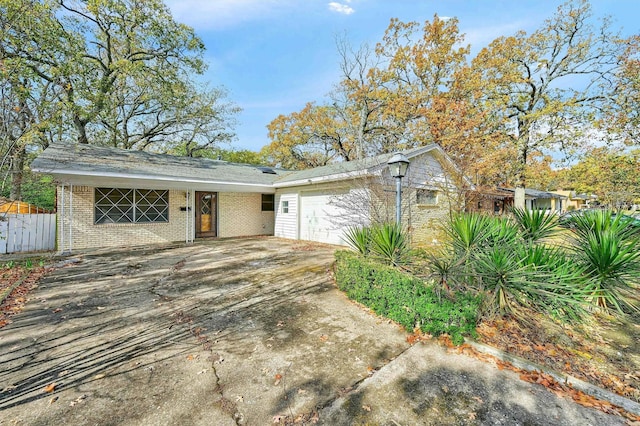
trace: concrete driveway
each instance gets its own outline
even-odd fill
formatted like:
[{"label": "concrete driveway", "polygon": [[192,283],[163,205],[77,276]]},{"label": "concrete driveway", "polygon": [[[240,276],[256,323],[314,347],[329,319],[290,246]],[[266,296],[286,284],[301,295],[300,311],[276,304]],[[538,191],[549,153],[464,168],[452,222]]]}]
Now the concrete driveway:
[{"label": "concrete driveway", "polygon": [[78,263],[55,270],[42,281],[23,312],[14,317],[14,322],[0,331],[0,424],[59,425],[63,424],[134,425],[260,425],[290,423],[407,425],[412,424],[578,424],[583,425],[624,424],[623,419],[579,406],[540,387],[520,381],[515,374],[461,355],[453,355],[432,344],[407,345],[405,332],[354,304],[335,288],[331,275],[334,248],[273,238],[254,238],[157,247],[117,252],[97,252],[81,256]]}]

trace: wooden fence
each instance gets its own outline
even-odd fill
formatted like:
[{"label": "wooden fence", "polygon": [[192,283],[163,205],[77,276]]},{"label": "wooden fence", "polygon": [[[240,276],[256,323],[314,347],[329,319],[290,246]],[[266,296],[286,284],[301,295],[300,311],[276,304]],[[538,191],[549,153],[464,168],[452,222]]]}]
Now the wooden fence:
[{"label": "wooden fence", "polygon": [[0,215],[0,254],[5,253],[11,253],[54,250],[56,241],[56,214],[7,214],[5,215]]}]

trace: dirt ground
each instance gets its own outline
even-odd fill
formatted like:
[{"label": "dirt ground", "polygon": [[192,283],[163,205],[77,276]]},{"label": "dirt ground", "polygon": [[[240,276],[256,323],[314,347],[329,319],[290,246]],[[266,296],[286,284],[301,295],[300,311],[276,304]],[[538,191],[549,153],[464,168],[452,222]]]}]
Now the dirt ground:
[{"label": "dirt ground", "polygon": [[335,288],[331,277],[334,247],[268,238],[255,238],[223,241],[206,241],[191,245],[170,245],[124,251],[106,251],[83,254],[78,262],[55,270],[40,281],[23,311],[11,317],[12,322],[0,330],[0,424],[58,425],[63,424],[124,424],[262,425],[280,423],[347,425],[354,424],[537,424],[624,425],[623,419],[578,405],[537,385],[520,381],[517,374],[460,354],[450,354],[433,343],[409,345],[406,332],[353,303]]}]

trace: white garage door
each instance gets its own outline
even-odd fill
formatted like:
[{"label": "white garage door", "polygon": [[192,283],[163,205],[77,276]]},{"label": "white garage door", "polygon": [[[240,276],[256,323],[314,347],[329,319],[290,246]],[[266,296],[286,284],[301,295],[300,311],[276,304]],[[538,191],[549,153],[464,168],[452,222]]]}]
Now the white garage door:
[{"label": "white garage door", "polygon": [[314,192],[312,193],[302,193],[300,199],[301,203],[300,210],[300,239],[320,242],[332,244],[345,245],[342,237],[345,226],[344,220],[345,216],[345,212],[336,202],[340,196],[334,193]]}]

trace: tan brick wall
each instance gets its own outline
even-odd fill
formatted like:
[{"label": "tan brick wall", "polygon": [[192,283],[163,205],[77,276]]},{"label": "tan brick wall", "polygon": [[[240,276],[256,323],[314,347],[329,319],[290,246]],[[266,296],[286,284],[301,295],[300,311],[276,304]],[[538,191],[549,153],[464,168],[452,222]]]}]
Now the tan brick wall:
[{"label": "tan brick wall", "polygon": [[[102,247],[114,247],[153,244],[186,240],[186,218],[188,213],[179,209],[186,205],[185,191],[169,190],[169,221],[165,223],[109,224],[94,224],[94,188],[85,186],[73,186],[73,203],[72,250]],[[225,237],[264,235],[274,235],[274,212],[262,212],[262,201],[261,194],[251,193],[218,193],[218,237]],[[58,187],[58,250],[69,250],[69,195],[67,186],[63,197]],[[61,245],[64,238],[64,247]]]},{"label": "tan brick wall", "polygon": [[[186,218],[187,212],[180,211],[180,206],[185,206],[185,191],[169,190],[169,221],[164,223],[110,224],[94,224],[94,187],[73,186],[73,201],[72,250],[102,247],[113,247],[151,244],[186,240]],[[62,212],[62,195],[58,187],[58,250],[68,249],[69,230],[67,221],[69,210],[69,195],[67,186],[64,196],[64,218]],[[65,247],[62,247],[62,239],[65,239]],[[61,221],[65,221],[64,226],[61,226]]]},{"label": "tan brick wall", "polygon": [[263,235],[274,235],[274,212],[262,212],[262,196],[258,193],[218,193],[218,236],[224,238],[229,237]]},{"label": "tan brick wall", "polygon": [[410,208],[409,212],[403,213],[403,221],[410,221],[410,227],[412,244],[418,246],[430,245],[435,243],[442,242],[443,232],[440,227],[447,222],[449,216],[450,208],[446,195],[439,190],[436,205],[425,205],[417,204],[416,199],[416,192],[414,187],[407,191],[408,201]]}]

